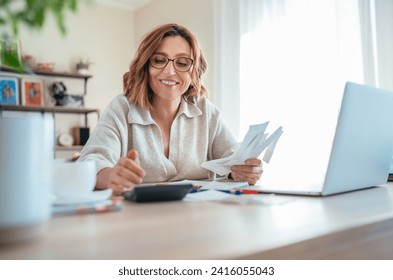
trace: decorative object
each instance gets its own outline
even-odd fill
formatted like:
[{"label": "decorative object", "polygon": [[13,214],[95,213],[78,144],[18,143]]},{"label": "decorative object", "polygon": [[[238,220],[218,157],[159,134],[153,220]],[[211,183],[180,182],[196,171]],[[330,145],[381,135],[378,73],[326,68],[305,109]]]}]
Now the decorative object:
[{"label": "decorative object", "polygon": [[26,69],[31,70],[35,68],[36,66],[36,62],[34,57],[30,55],[22,55],[22,61]]},{"label": "decorative object", "polygon": [[89,67],[94,63],[87,59],[83,59],[81,58],[76,65],[76,69],[78,74],[84,75],[88,75],[89,73]]},{"label": "decorative object", "polygon": [[63,106],[63,100],[67,93],[67,89],[63,82],[56,82],[52,84],[51,89],[52,95],[56,102],[55,106]]},{"label": "decorative object", "polygon": [[17,78],[10,77],[0,76],[0,104],[12,104],[16,105],[19,104],[19,97],[18,82]]},{"label": "decorative object", "polygon": [[33,69],[36,71],[43,71],[50,72],[54,71],[55,67],[55,63],[50,62],[46,62],[44,63],[37,63],[36,67]]},{"label": "decorative object", "polygon": [[89,127],[75,127],[72,129],[75,142],[74,144],[79,145],[85,145],[89,138],[89,134],[90,132]]},{"label": "decorative object", "polygon": [[32,106],[43,106],[44,102],[44,93],[42,81],[38,79],[32,78],[24,78],[21,80],[22,96],[22,105]]},{"label": "decorative object", "polygon": [[74,108],[83,108],[84,106],[84,97],[81,95],[74,95],[68,94],[67,96],[66,94],[64,105],[65,107]]},{"label": "decorative object", "polygon": [[63,82],[57,82],[52,84],[51,89],[52,95],[56,102],[55,106],[62,106],[76,108],[82,108],[84,105],[84,100],[82,95],[73,95],[67,94],[67,89]]},{"label": "decorative object", "polygon": [[6,37],[4,38],[0,38],[0,65],[3,66],[12,68],[19,69],[21,63],[20,46],[19,40],[11,39],[10,37]]},{"label": "decorative object", "polygon": [[61,146],[70,147],[72,146],[74,142],[74,138],[70,134],[66,133],[61,133],[58,138],[58,142]]}]

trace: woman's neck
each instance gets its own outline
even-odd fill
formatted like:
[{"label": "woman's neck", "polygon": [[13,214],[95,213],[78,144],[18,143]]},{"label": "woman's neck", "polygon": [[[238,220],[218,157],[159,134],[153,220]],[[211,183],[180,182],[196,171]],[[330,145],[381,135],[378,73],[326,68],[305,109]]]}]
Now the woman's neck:
[{"label": "woman's neck", "polygon": [[174,119],[175,118],[180,106],[181,98],[174,100],[168,100],[156,98],[153,102],[151,112],[151,114],[153,118],[157,123],[157,121],[164,122],[168,122],[172,123]]}]

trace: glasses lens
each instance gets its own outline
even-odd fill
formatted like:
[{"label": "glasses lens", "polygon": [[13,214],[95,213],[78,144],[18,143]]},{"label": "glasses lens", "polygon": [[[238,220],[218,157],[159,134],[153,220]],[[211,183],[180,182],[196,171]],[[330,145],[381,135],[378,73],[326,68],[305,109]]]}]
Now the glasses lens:
[{"label": "glasses lens", "polygon": [[188,71],[190,68],[193,62],[190,58],[182,57],[178,58],[177,57],[174,61],[175,68],[179,71]]},{"label": "glasses lens", "polygon": [[159,69],[164,68],[167,64],[169,59],[162,55],[153,55],[150,60],[151,66],[152,66]]},{"label": "glasses lens", "polygon": [[185,57],[181,57],[173,59],[169,59],[165,56],[158,54],[154,54],[150,59],[150,65],[155,68],[162,69],[166,67],[169,61],[173,61],[174,67],[177,71],[184,72],[188,71],[191,67],[193,63],[193,60],[189,58]]}]

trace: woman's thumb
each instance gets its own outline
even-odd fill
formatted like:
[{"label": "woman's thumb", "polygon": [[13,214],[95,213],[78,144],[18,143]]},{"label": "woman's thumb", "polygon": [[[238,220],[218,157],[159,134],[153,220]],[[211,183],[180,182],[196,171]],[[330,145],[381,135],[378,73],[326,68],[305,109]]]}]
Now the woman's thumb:
[{"label": "woman's thumb", "polygon": [[129,151],[127,155],[127,157],[135,161],[138,161],[138,154],[137,150],[132,149],[132,150]]}]

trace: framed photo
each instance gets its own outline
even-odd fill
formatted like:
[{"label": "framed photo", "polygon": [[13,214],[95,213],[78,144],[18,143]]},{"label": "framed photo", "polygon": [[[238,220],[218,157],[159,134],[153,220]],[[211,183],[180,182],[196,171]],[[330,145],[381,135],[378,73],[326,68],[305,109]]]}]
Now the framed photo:
[{"label": "framed photo", "polygon": [[0,104],[9,104],[18,105],[19,103],[19,98],[18,79],[16,78],[10,77],[0,76]]},{"label": "framed photo", "polygon": [[44,102],[44,90],[42,81],[40,79],[30,78],[23,78],[21,81],[21,85],[22,105],[31,106],[43,106]]}]

